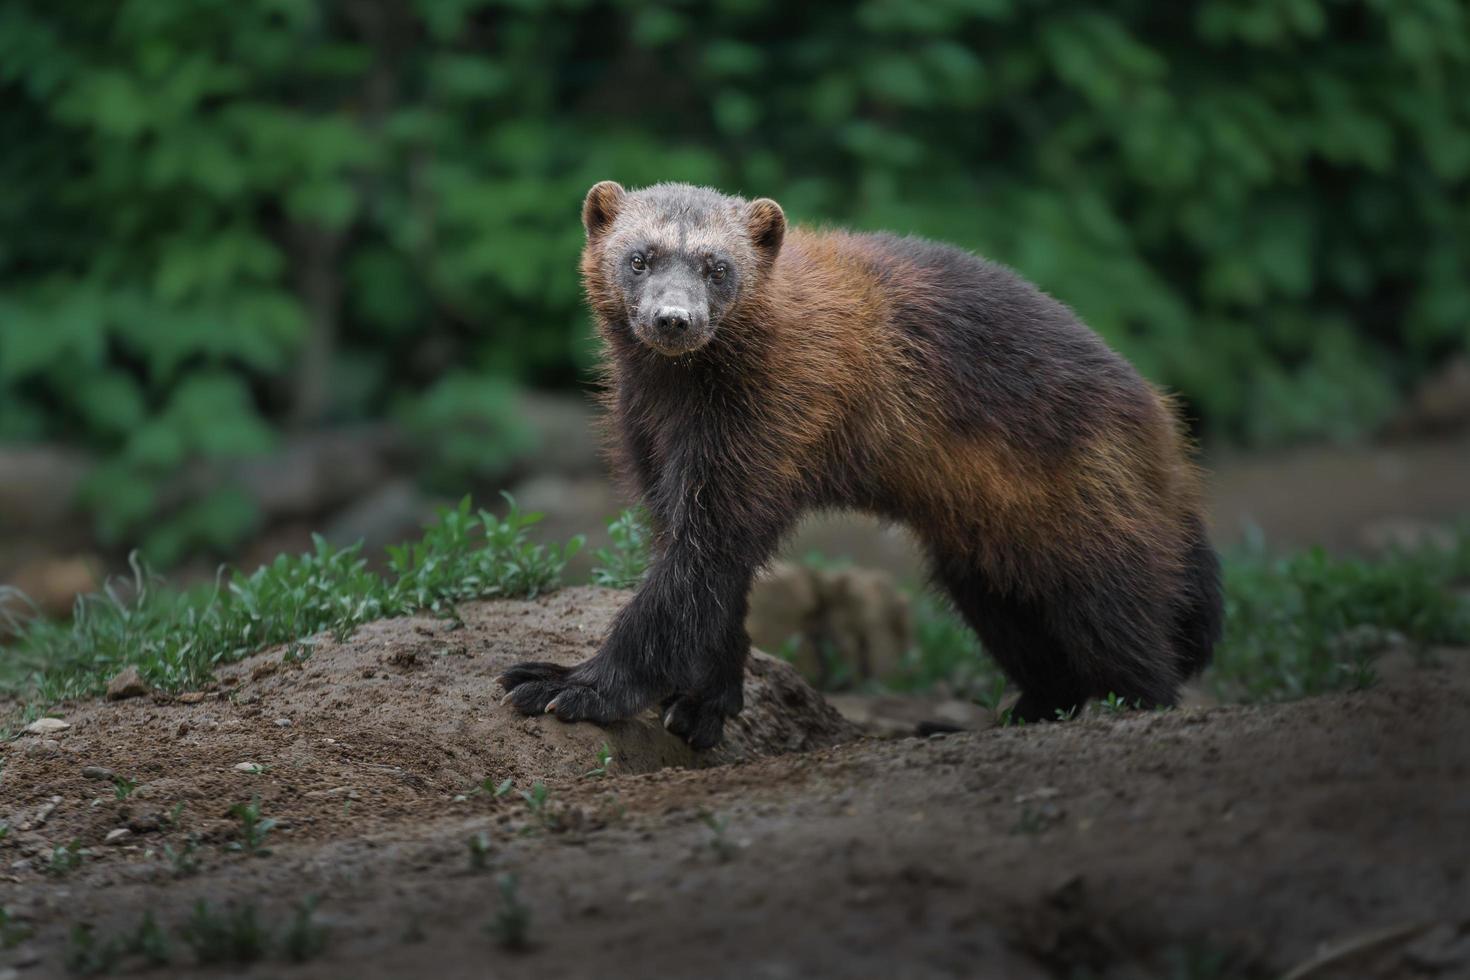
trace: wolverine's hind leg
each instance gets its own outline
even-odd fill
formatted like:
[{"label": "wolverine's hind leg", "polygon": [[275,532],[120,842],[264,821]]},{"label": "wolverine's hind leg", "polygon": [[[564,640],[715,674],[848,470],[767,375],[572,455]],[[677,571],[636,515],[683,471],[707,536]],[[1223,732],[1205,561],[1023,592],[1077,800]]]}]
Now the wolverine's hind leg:
[{"label": "wolverine's hind leg", "polygon": [[1087,700],[1086,680],[1074,670],[1065,651],[1044,628],[1039,612],[1027,603],[1003,595],[991,587],[977,568],[962,558],[935,559],[934,578],[945,588],[958,611],[981,640],[985,649],[1023,694],[1011,712],[1013,717],[1026,721],[1052,720]]},{"label": "wolverine's hind leg", "polygon": [[990,654],[1022,692],[1011,717],[1031,722],[1067,717],[1089,699],[1113,693],[1131,703],[1147,706],[1170,705],[1176,702],[1178,680],[1167,633],[1159,628],[1160,617],[1168,617],[1168,606],[1154,603],[1123,576],[1091,586],[1072,580],[1024,593],[997,589],[972,559],[950,554],[936,554],[933,563],[935,576]]}]

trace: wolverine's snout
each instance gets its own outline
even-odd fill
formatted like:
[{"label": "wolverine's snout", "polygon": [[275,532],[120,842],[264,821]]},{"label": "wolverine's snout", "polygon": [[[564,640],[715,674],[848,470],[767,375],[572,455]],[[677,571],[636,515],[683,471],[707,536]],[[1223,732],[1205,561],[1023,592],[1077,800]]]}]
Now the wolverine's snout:
[{"label": "wolverine's snout", "polygon": [[709,318],[707,312],[698,308],[692,308],[680,306],[666,306],[657,310],[653,318],[653,326],[660,337],[669,341],[690,342],[702,338],[709,326]]},{"label": "wolverine's snout", "polygon": [[647,316],[640,319],[636,332],[643,341],[662,353],[673,355],[687,353],[703,346],[710,337],[709,318],[706,311],[685,306],[666,305],[658,307]]},{"label": "wolverine's snout", "polygon": [[684,332],[689,328],[691,319],[689,311],[681,308],[664,308],[655,315],[654,322],[660,333],[672,336]]},{"label": "wolverine's snout", "polygon": [[704,285],[679,264],[652,274],[646,287],[645,300],[635,331],[641,340],[660,352],[669,355],[685,354],[704,346],[711,336],[711,317]]}]

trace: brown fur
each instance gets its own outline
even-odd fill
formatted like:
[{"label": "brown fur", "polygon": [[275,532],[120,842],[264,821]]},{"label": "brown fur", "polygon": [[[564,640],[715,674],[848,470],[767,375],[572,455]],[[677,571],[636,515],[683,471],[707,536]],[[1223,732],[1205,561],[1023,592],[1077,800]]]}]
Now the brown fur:
[{"label": "brown fur", "polygon": [[[738,364],[747,389],[764,395],[756,411],[764,431],[745,465],[793,485],[803,471],[851,471],[856,459],[876,459],[882,466],[868,483],[877,491],[868,509],[885,517],[899,517],[923,534],[967,542],[982,558],[990,530],[1006,539],[991,554],[1039,548],[1060,566],[1086,561],[1091,550],[1113,551],[1120,540],[1134,542],[1166,565],[1185,551],[1184,523],[1200,511],[1201,482],[1169,399],[1150,388],[1143,417],[1124,420],[1060,458],[1041,458],[999,437],[969,439],[947,429],[931,377],[904,377],[899,352],[917,345],[893,326],[889,300],[874,268],[885,259],[871,243],[842,232],[820,233],[795,230],[788,235],[774,274],[723,329],[743,333],[722,351]],[[617,393],[625,383],[626,362],[615,355],[604,357],[603,399],[616,471],[628,479],[636,470],[618,439]],[[588,246],[583,265],[586,290],[599,310],[610,306],[596,248]],[[1031,574],[1050,575],[1047,561],[1032,561]],[[613,355],[618,340],[607,336],[603,317],[604,341]],[[917,289],[909,301],[921,305]]]},{"label": "brown fur", "polygon": [[[712,648],[739,647],[729,607],[744,608],[743,588],[802,510],[853,506],[908,525],[930,551],[939,581],[1028,696],[1022,710],[1036,717],[1110,691],[1151,703],[1170,703],[1180,677],[1203,664],[1220,629],[1215,559],[1203,537],[1201,480],[1173,405],[1056,303],[999,266],[918,240],[787,228],[780,207],[673,187],[634,194],[598,184],[583,211],[590,231],[581,271],[606,349],[604,394],[616,468],[649,504],[662,557],[639,599],[667,615],[717,620],[725,625],[708,633],[646,614],[626,631],[663,648],[675,639]],[[623,266],[632,243],[650,243],[649,258],[719,249],[738,269],[738,291],[700,346],[672,357],[651,348],[635,328]],[[713,683],[698,664],[671,666],[654,695],[709,700],[731,676],[727,667]],[[714,606],[679,591],[708,587]]]}]

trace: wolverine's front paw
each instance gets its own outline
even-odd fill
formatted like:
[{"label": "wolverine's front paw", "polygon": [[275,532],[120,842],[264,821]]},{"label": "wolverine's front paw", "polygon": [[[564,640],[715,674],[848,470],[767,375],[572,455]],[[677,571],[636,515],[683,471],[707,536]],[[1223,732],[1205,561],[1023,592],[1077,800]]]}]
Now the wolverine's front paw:
[{"label": "wolverine's front paw", "polygon": [[624,716],[596,689],[575,679],[573,669],[550,663],[530,662],[516,665],[500,676],[499,682],[506,692],[505,699],[521,712],[530,715],[553,713],[561,720],[571,722],[584,720],[606,725]]},{"label": "wolverine's front paw", "polygon": [[738,690],[726,696],[706,698],[690,694],[680,694],[666,700],[663,705],[663,723],[666,730],[684,739],[696,750],[706,750],[722,742],[724,721],[741,711],[743,697]]}]

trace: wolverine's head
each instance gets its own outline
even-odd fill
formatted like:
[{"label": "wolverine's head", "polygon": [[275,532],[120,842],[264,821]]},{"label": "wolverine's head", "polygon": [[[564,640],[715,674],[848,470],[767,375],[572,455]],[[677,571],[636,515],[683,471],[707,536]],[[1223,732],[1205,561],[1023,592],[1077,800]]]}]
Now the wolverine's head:
[{"label": "wolverine's head", "polygon": [[786,226],[783,210],[769,198],[749,201],[685,184],[660,184],[630,193],[614,181],[604,181],[591,188],[584,202],[583,221],[589,241],[583,263],[594,303],[605,316],[624,322],[638,341],[664,355],[675,356],[694,352],[712,341],[723,319],[771,267],[780,249]]}]

